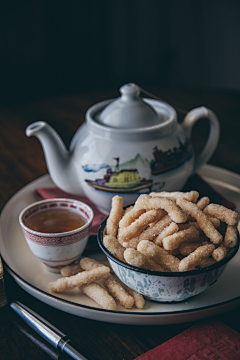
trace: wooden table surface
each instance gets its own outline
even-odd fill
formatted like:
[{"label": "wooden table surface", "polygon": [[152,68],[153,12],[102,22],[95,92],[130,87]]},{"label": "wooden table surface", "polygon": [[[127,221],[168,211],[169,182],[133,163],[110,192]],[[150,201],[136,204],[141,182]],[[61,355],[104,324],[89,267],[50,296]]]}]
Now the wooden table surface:
[{"label": "wooden table surface", "polygon": [[[25,134],[25,128],[31,123],[39,119],[44,119],[56,129],[68,147],[72,137],[84,119],[86,111],[90,106],[100,101],[118,96],[118,91],[108,91],[110,92],[65,96],[38,101],[26,104],[18,104],[0,107],[0,122],[1,126],[0,137],[0,209],[19,190],[33,180],[47,173],[45,161],[40,143],[35,137],[27,138]],[[131,360],[180,333],[198,322],[169,325],[142,326],[128,325],[122,325],[96,321],[74,316],[51,307],[34,298],[19,287],[10,275],[5,270],[5,281],[8,299],[10,301],[15,299],[22,302],[44,317],[67,334],[95,359],[117,359]],[[221,129],[221,136],[219,145],[209,163],[235,172],[240,174],[240,92],[220,91],[175,91],[156,89],[150,90],[173,105],[187,110],[203,105],[213,110],[219,118]],[[10,308],[6,306],[0,310],[0,360],[20,360],[62,358],[59,354],[22,322]],[[240,307],[216,318],[240,332]],[[207,125],[195,126],[193,137],[197,154],[203,143],[208,129]]]}]

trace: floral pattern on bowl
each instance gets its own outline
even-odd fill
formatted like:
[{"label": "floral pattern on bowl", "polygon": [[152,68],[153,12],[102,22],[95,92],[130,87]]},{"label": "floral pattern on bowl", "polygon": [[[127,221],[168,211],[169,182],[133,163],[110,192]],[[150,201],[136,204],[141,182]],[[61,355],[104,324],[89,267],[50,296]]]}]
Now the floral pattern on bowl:
[{"label": "floral pattern on bowl", "polygon": [[98,243],[100,248],[107,257],[112,268],[117,277],[127,286],[143,295],[146,299],[158,302],[177,302],[184,301],[193,296],[200,294],[217,281],[224,271],[229,261],[234,257],[238,250],[239,246],[239,238],[238,243],[229,253],[227,257],[217,263],[205,268],[183,272],[160,272],[142,269],[130,265],[121,261],[112,255],[104,246],[102,241],[107,218],[105,219],[101,225],[98,232]]},{"label": "floral pattern on bowl", "polygon": [[114,272],[120,280],[132,289],[140,293],[150,300],[161,302],[183,301],[204,291],[218,279],[224,270],[227,264],[224,265],[217,269],[196,275],[180,275],[177,277],[146,274],[140,273],[136,271],[128,269],[116,263],[109,258],[108,259]]}]

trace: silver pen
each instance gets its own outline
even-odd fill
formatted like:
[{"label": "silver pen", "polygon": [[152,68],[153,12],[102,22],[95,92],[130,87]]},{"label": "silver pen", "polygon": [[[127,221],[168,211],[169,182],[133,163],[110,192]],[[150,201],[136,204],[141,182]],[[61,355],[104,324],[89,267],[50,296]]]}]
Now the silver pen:
[{"label": "silver pen", "polygon": [[66,354],[71,358],[77,360],[94,360],[90,357],[86,358],[85,356],[80,353],[80,349],[77,344],[70,340],[67,335],[62,332],[28,307],[17,301],[10,303],[10,307],[33,329],[54,347],[62,352]]}]

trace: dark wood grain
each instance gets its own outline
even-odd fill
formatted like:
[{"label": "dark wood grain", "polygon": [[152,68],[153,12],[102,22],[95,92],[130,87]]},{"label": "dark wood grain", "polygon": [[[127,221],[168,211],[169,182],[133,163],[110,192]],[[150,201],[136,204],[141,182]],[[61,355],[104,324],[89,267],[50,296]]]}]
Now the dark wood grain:
[{"label": "dark wood grain", "polygon": [[[95,103],[110,98],[118,96],[118,91],[110,91],[106,93],[100,93],[67,96],[59,98],[53,98],[27,104],[17,104],[8,108],[0,107],[0,122],[1,126],[0,137],[0,208],[19,190],[33,180],[45,174],[47,170],[41,145],[35,137],[27,138],[25,134],[25,128],[35,120],[44,119],[55,128],[68,146],[75,132],[83,121],[88,108]],[[157,326],[142,326],[122,325],[100,322],[86,319],[68,314],[44,304],[27,293],[18,286],[10,275],[5,270],[5,279],[7,294],[9,301],[17,299],[30,307],[65,332],[96,360],[105,359],[117,359],[131,360],[176,335],[197,322],[173,325]],[[197,106],[205,105],[214,111],[219,118],[221,126],[221,138],[218,148],[209,163],[240,173],[240,143],[239,139],[240,129],[240,92],[203,91],[169,91],[157,89],[148,89],[175,106],[189,110]],[[25,325],[8,307],[0,309],[0,360],[32,360],[58,358],[59,354]],[[240,308],[217,317],[232,327],[240,332],[240,324],[237,320],[240,315]],[[208,128],[207,124],[194,128],[194,139],[196,154],[203,145]]]}]

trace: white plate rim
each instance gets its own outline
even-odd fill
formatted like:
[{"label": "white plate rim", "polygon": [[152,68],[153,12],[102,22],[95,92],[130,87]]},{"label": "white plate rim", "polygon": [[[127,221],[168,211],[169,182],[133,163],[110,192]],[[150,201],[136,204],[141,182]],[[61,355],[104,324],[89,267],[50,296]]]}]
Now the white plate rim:
[{"label": "white plate rim", "polygon": [[[63,299],[48,293],[25,280],[10,267],[6,262],[3,253],[2,255],[3,261],[6,269],[19,285],[26,291],[30,293],[29,289],[37,293],[32,295],[40,300],[49,304],[49,305],[64,311],[80,316],[107,322],[126,324],[143,324],[147,325],[158,324],[166,324],[181,323],[195,320],[206,317],[215,315],[225,310],[236,307],[240,302],[240,296],[231,299],[220,303],[192,309],[162,312],[132,312],[130,311],[126,312],[119,310],[109,310],[97,308],[82,304],[78,304],[65,299]],[[215,172],[222,175],[227,178],[232,177],[232,178],[240,183],[240,176],[237,174],[228,170],[212,165],[204,165],[199,174],[205,178],[211,178],[211,174]],[[49,179],[49,175],[45,174],[25,186],[12,196],[2,209],[1,214],[4,212],[8,204],[30,186],[32,187],[39,182],[40,183]],[[92,313],[90,314],[76,314],[75,311],[81,309],[89,311]],[[62,308],[62,304],[70,306],[74,312]],[[110,318],[106,320],[106,314],[111,314]],[[41,297],[45,297],[49,300],[47,301],[42,300]],[[96,318],[95,314],[102,314]],[[185,315],[189,315],[185,318],[181,317]],[[214,309],[214,311],[210,314],[209,312]],[[111,318],[113,314],[115,318]]]}]

